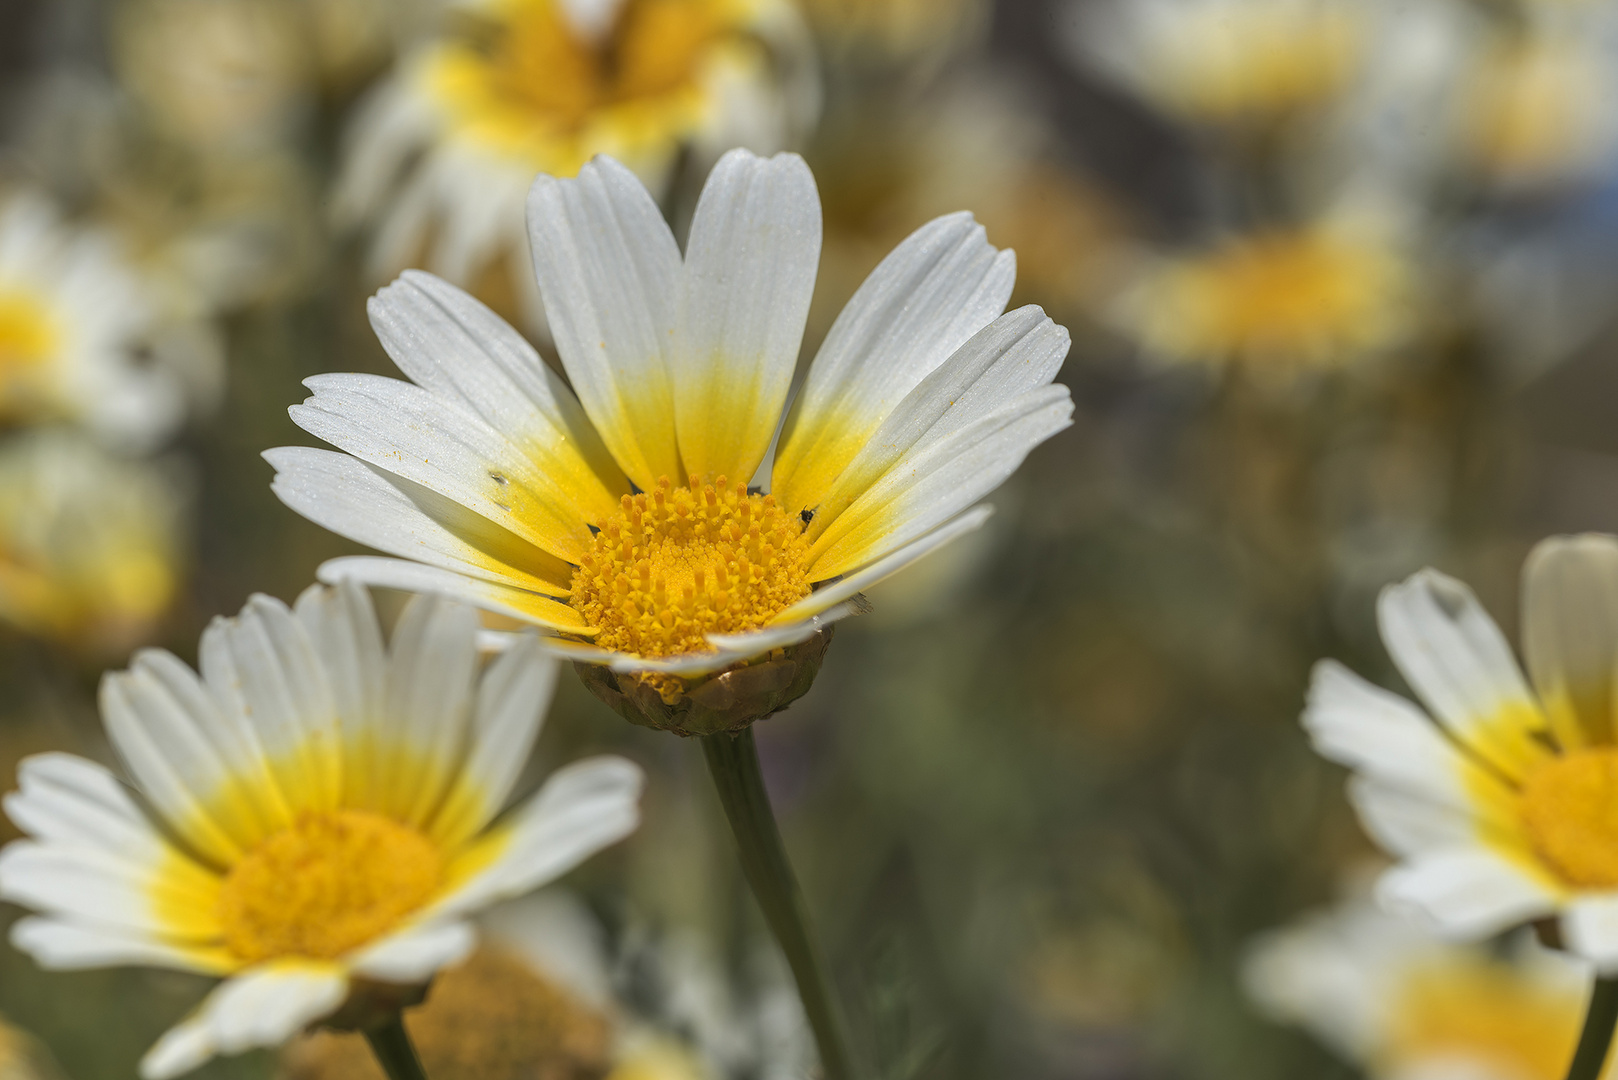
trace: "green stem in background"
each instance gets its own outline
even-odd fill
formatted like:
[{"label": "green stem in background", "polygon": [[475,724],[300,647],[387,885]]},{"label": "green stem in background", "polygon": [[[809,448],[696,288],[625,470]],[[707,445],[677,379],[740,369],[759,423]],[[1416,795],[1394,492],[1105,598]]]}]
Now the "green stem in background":
[{"label": "green stem in background", "polygon": [[1618,977],[1599,977],[1595,979],[1584,1024],[1577,1047],[1567,1073],[1567,1080],[1597,1080],[1602,1071],[1618,1020]]},{"label": "green stem in background", "polygon": [[389,1080],[426,1080],[426,1075],[418,1055],[403,1024],[401,1013],[395,1013],[391,1019],[378,1026],[364,1029],[364,1034],[379,1064]]},{"label": "green stem in background", "polygon": [[720,734],[700,737],[706,760],[737,845],[741,867],[768,924],[788,960],[818,1047],[824,1080],[853,1080],[855,1074],[849,1052],[845,1025],[828,977],[826,964],[812,934],[806,909],[790,866],[763,783],[751,725],[736,735]]}]

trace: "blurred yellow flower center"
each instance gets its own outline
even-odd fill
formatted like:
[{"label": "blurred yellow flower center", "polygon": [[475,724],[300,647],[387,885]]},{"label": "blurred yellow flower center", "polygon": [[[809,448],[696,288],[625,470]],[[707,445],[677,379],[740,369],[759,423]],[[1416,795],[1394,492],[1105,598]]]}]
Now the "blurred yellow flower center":
[{"label": "blurred yellow flower center", "polygon": [[1173,34],[1160,41],[1151,62],[1155,74],[1177,107],[1211,119],[1229,121],[1251,116],[1267,116],[1313,105],[1332,96],[1351,74],[1360,55],[1364,36],[1361,21],[1347,10],[1278,11],[1275,5],[1249,4],[1246,11],[1232,10],[1233,4],[1207,5],[1201,16],[1181,15]]},{"label": "blurred yellow flower center", "polygon": [[1160,345],[1172,354],[1196,356],[1261,355],[1268,358],[1321,361],[1347,349],[1372,347],[1388,339],[1393,321],[1390,300],[1397,296],[1399,268],[1391,253],[1367,244],[1352,243],[1324,230],[1270,233],[1231,243],[1207,255],[1186,261],[1164,273],[1157,294]]},{"label": "blurred yellow flower center", "polygon": [[0,395],[11,396],[18,381],[26,378],[56,352],[59,344],[59,334],[48,307],[38,298],[26,292],[7,290],[0,286]]},{"label": "blurred yellow flower center", "polygon": [[700,107],[700,101],[677,100],[693,96],[709,50],[739,22],[731,0],[628,0],[599,40],[586,40],[570,22],[559,0],[504,0],[468,17],[460,39],[442,49],[429,69],[430,84],[465,130],[513,150],[528,146],[545,157],[552,171],[572,172],[588,158],[588,147],[575,147],[578,160],[571,170],[549,162],[548,156],[561,152],[553,140],[584,134],[593,123],[612,126],[620,142],[671,136],[666,128]]},{"label": "blurred yellow flower center", "polygon": [[775,615],[810,592],[803,556],[808,548],[801,520],[782,511],[772,496],[748,495],[744,482],[728,485],[724,476],[710,486],[693,477],[690,487],[673,488],[665,476],[651,492],[623,497],[622,510],[604,523],[573,577],[572,604],[599,633],[594,641],[602,647],[652,657],[712,651],[704,635],[740,633],[761,628]]},{"label": "blurred yellow flower center", "polygon": [[305,815],[292,827],[268,838],[231,869],[222,886],[218,910],[228,948],[243,959],[254,961],[284,956],[332,959],[387,932],[424,903],[443,881],[443,861],[436,846],[416,830],[369,811],[342,810]]},{"label": "blurred yellow flower center", "polygon": [[1432,965],[1413,973],[1392,1002],[1388,1013],[1391,1023],[1385,1060],[1378,1071],[1388,1075],[1419,1070],[1422,1063],[1443,1060],[1487,1062],[1507,1075],[1529,1079],[1559,1080],[1570,1059],[1578,1033],[1579,1002],[1577,993],[1563,993],[1503,964],[1481,959]]},{"label": "blurred yellow flower center", "polygon": [[1603,73],[1586,52],[1573,45],[1521,44],[1503,46],[1484,59],[1475,73],[1465,99],[1469,104],[1467,135],[1474,153],[1485,166],[1503,172],[1538,172],[1579,165],[1600,151],[1601,141],[1592,130],[1603,93]]},{"label": "blurred yellow flower center", "polygon": [[1618,748],[1607,747],[1570,752],[1542,766],[1529,776],[1521,793],[1521,811],[1531,843],[1540,856],[1567,881],[1579,886],[1602,887],[1618,886]]}]

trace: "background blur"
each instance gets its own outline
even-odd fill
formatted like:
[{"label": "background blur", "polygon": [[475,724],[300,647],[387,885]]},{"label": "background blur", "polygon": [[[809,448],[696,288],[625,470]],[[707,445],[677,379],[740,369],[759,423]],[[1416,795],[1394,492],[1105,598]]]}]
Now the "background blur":
[{"label": "background blur", "polygon": [[[681,224],[712,158],[732,142],[805,153],[825,202],[826,240],[804,363],[859,280],[896,241],[937,213],[969,208],[1020,261],[1018,295],[1071,327],[1075,426],[1038,450],[999,494],[990,528],[873,591],[875,614],[843,624],[814,691],[757,731],[770,789],[866,1056],[881,1080],[1345,1076],[1392,1067],[1385,1057],[1354,1061],[1262,1016],[1242,988],[1251,939],[1331,900],[1371,853],[1342,796],[1340,771],[1313,757],[1296,722],[1312,661],[1329,655],[1397,688],[1373,624],[1377,589],[1427,564],[1467,579],[1509,630],[1523,553],[1546,533],[1618,529],[1618,119],[1618,5],[1602,0],[853,0],[623,0],[0,0],[0,776],[26,753],[58,747],[106,759],[94,703],[98,673],[152,643],[192,660],[201,627],[260,590],[292,601],[324,559],[355,550],[278,504],[260,450],[308,440],[285,416],[307,375],[336,369],[394,373],[365,322],[364,299],[403,265],[423,265],[462,282],[545,345],[510,201],[540,167],[564,172],[600,149],[630,160]],[[651,770],[646,827],[570,880],[613,941],[696,937],[731,972],[764,940],[693,744],[624,724],[567,677],[541,745],[541,765],[611,747]],[[200,979],[141,971],[47,975],[0,948],[0,1011],[78,1080],[130,1076],[139,1053],[204,992]],[[267,1077],[283,1066],[266,1054],[217,1063],[199,1076]]]}]

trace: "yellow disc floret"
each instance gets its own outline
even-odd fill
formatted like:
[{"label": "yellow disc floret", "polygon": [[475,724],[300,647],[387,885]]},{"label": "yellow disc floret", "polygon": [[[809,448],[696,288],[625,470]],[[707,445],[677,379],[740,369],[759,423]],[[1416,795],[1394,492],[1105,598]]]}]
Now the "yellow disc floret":
[{"label": "yellow disc floret", "polygon": [[772,496],[748,495],[744,482],[729,486],[723,476],[710,486],[693,477],[690,487],[673,488],[665,476],[651,492],[623,497],[621,511],[603,524],[573,578],[572,604],[599,633],[594,641],[605,648],[654,658],[712,650],[707,634],[734,634],[758,629],[810,591],[803,557],[808,547],[801,520],[781,510]]},{"label": "yellow disc floret", "polygon": [[332,959],[387,932],[424,903],[443,881],[443,860],[436,846],[418,831],[372,812],[348,809],[305,815],[292,827],[268,838],[231,869],[220,892],[219,913],[227,947],[249,962],[287,956]]},{"label": "yellow disc floret", "polygon": [[1529,777],[1521,792],[1521,811],[1532,846],[1546,863],[1571,884],[1599,888],[1618,886],[1618,748],[1604,747],[1572,752],[1541,766]]}]

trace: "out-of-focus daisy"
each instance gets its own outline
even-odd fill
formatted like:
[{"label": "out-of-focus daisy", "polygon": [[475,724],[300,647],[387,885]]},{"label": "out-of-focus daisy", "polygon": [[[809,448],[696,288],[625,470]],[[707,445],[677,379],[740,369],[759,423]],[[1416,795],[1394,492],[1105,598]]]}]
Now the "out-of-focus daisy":
[{"label": "out-of-focus daisy", "polygon": [[1272,228],[1227,238],[1200,252],[1146,262],[1122,294],[1116,310],[1119,326],[1152,354],[1168,361],[1239,362],[1256,373],[1290,374],[1302,369],[1332,367],[1399,344],[1411,328],[1413,275],[1395,231],[1383,217],[1356,211],[1335,213],[1310,225]]},{"label": "out-of-focus daisy", "polygon": [[[429,1076],[500,1080],[555,1076],[603,1077],[607,1080],[715,1080],[736,1075],[778,1080],[807,1075],[812,1064],[812,1047],[795,994],[783,973],[742,1001],[734,1000],[717,968],[683,939],[647,935],[637,921],[610,942],[602,925],[579,900],[557,889],[492,908],[479,922],[485,944],[464,963],[439,974],[424,1003],[405,1019]],[[320,1031],[289,1045],[282,1057],[284,1080],[359,1080],[382,1077],[358,1035]],[[793,1013],[790,1037],[782,1038],[767,1022],[783,996]]]},{"label": "out-of-focus daisy", "polygon": [[1305,918],[1292,927],[1266,935],[1254,943],[1243,973],[1249,993],[1262,1010],[1279,1021],[1301,1025],[1374,1078],[1447,1077],[1456,1080],[1560,1080],[1565,1074],[1578,1037],[1588,978],[1584,965],[1520,939],[1505,954],[1477,946],[1442,942],[1405,920],[1386,914],[1363,900]]},{"label": "out-of-focus daisy", "polygon": [[149,448],[180,425],[186,413],[187,386],[179,373],[156,360],[151,348],[165,327],[159,299],[144,283],[112,234],[67,226],[44,198],[26,192],[0,198],[0,422],[22,424],[64,419],[80,422],[104,439],[131,450]]},{"label": "out-of-focus daisy", "polygon": [[110,771],[81,758],[50,753],[25,760],[5,811],[30,837],[0,851],[0,896],[42,913],[15,924],[11,940],[47,968],[70,969],[133,963],[197,971],[225,978],[193,1014],[163,1037],[141,1063],[144,1078],[179,1076],[216,1054],[275,1045],[345,1005],[354,979],[415,986],[469,953],[476,937],[466,917],[495,901],[528,891],[631,832],[636,823],[641,772],[622,758],[598,757],[560,769],[523,807],[496,821],[535,740],[557,670],[527,636],[479,675],[474,611],[446,600],[418,597],[405,608],[387,647],[365,590],[349,584],[308,589],[293,608],[257,595],[236,619],[214,621],[201,640],[201,678],[166,651],[138,652],[130,670],[105,677],[100,698],[108,736],[141,796],[139,804]]},{"label": "out-of-focus daisy", "polygon": [[943,59],[976,37],[987,25],[988,5],[981,0],[800,0],[806,17],[828,53],[835,57],[877,57],[900,61],[919,59]]},{"label": "out-of-focus daisy", "polygon": [[1522,595],[1523,643],[1532,690],[1499,630],[1464,584],[1429,569],[1385,590],[1378,607],[1382,634],[1393,660],[1437,723],[1408,701],[1368,684],[1332,661],[1318,664],[1304,719],[1319,752],[1356,770],[1350,792],[1368,832],[1403,861],[1380,882],[1380,895],[1390,906],[1415,913],[1446,934],[1464,938],[1487,935],[1532,920],[1557,920],[1562,942],[1606,972],[1618,971],[1618,817],[1618,746],[1614,726],[1614,657],[1618,655],[1618,538],[1587,535],[1547,539],[1535,548],[1525,564]]},{"label": "out-of-focus daisy", "polygon": [[1361,0],[1088,0],[1072,4],[1071,36],[1078,56],[1171,114],[1197,122],[1250,124],[1274,120],[1329,103],[1348,83],[1360,65],[1369,32],[1370,5]]},{"label": "out-of-focus daisy", "polygon": [[397,71],[355,118],[346,163],[335,196],[339,221],[375,224],[373,262],[379,274],[418,264],[466,287],[483,274],[504,268],[507,290],[521,300],[532,288],[523,229],[524,196],[536,171],[571,177],[598,152],[617,157],[659,194],[683,149],[694,148],[710,161],[724,148],[743,144],[766,152],[787,145],[814,106],[810,57],[796,11],[783,0],[467,0],[451,6],[445,32],[400,60]]},{"label": "out-of-focus daisy", "polygon": [[[790,412],[782,419],[819,258],[820,210],[812,176],[800,158],[731,152],[715,168],[698,203],[684,259],[648,192],[618,162],[599,158],[571,180],[540,177],[530,199],[536,269],[559,352],[577,399],[515,332],[466,295],[432,276],[411,272],[371,301],[372,321],[386,349],[414,384],[364,375],[326,375],[307,380],[315,395],[291,411],[297,424],[349,454],[290,447],[268,452],[282,501],[316,522],[402,559],[348,558],[325,564],[323,576],[450,593],[576,638],[567,654],[656,689],[664,707],[685,702],[689,680],[824,637],[816,631],[856,608],[858,591],[981,522],[987,509],[967,510],[1008,476],[1032,448],[1069,424],[1072,405],[1066,387],[1051,384],[1068,348],[1068,333],[1031,306],[1000,316],[1013,284],[1014,257],[990,246],[968,213],[940,217],[910,236],[872,273],[829,333]],[[717,709],[745,684],[773,696],[769,712],[808,689],[792,664],[743,669],[708,685]],[[772,493],[748,490],[756,471]],[[764,465],[779,426],[779,448]]]},{"label": "out-of-focus daisy", "polygon": [[18,436],[0,445],[0,618],[25,631],[87,654],[117,655],[147,636],[175,598],[183,555],[182,528],[187,502],[177,478],[149,463],[115,457],[68,431],[48,430]]}]

